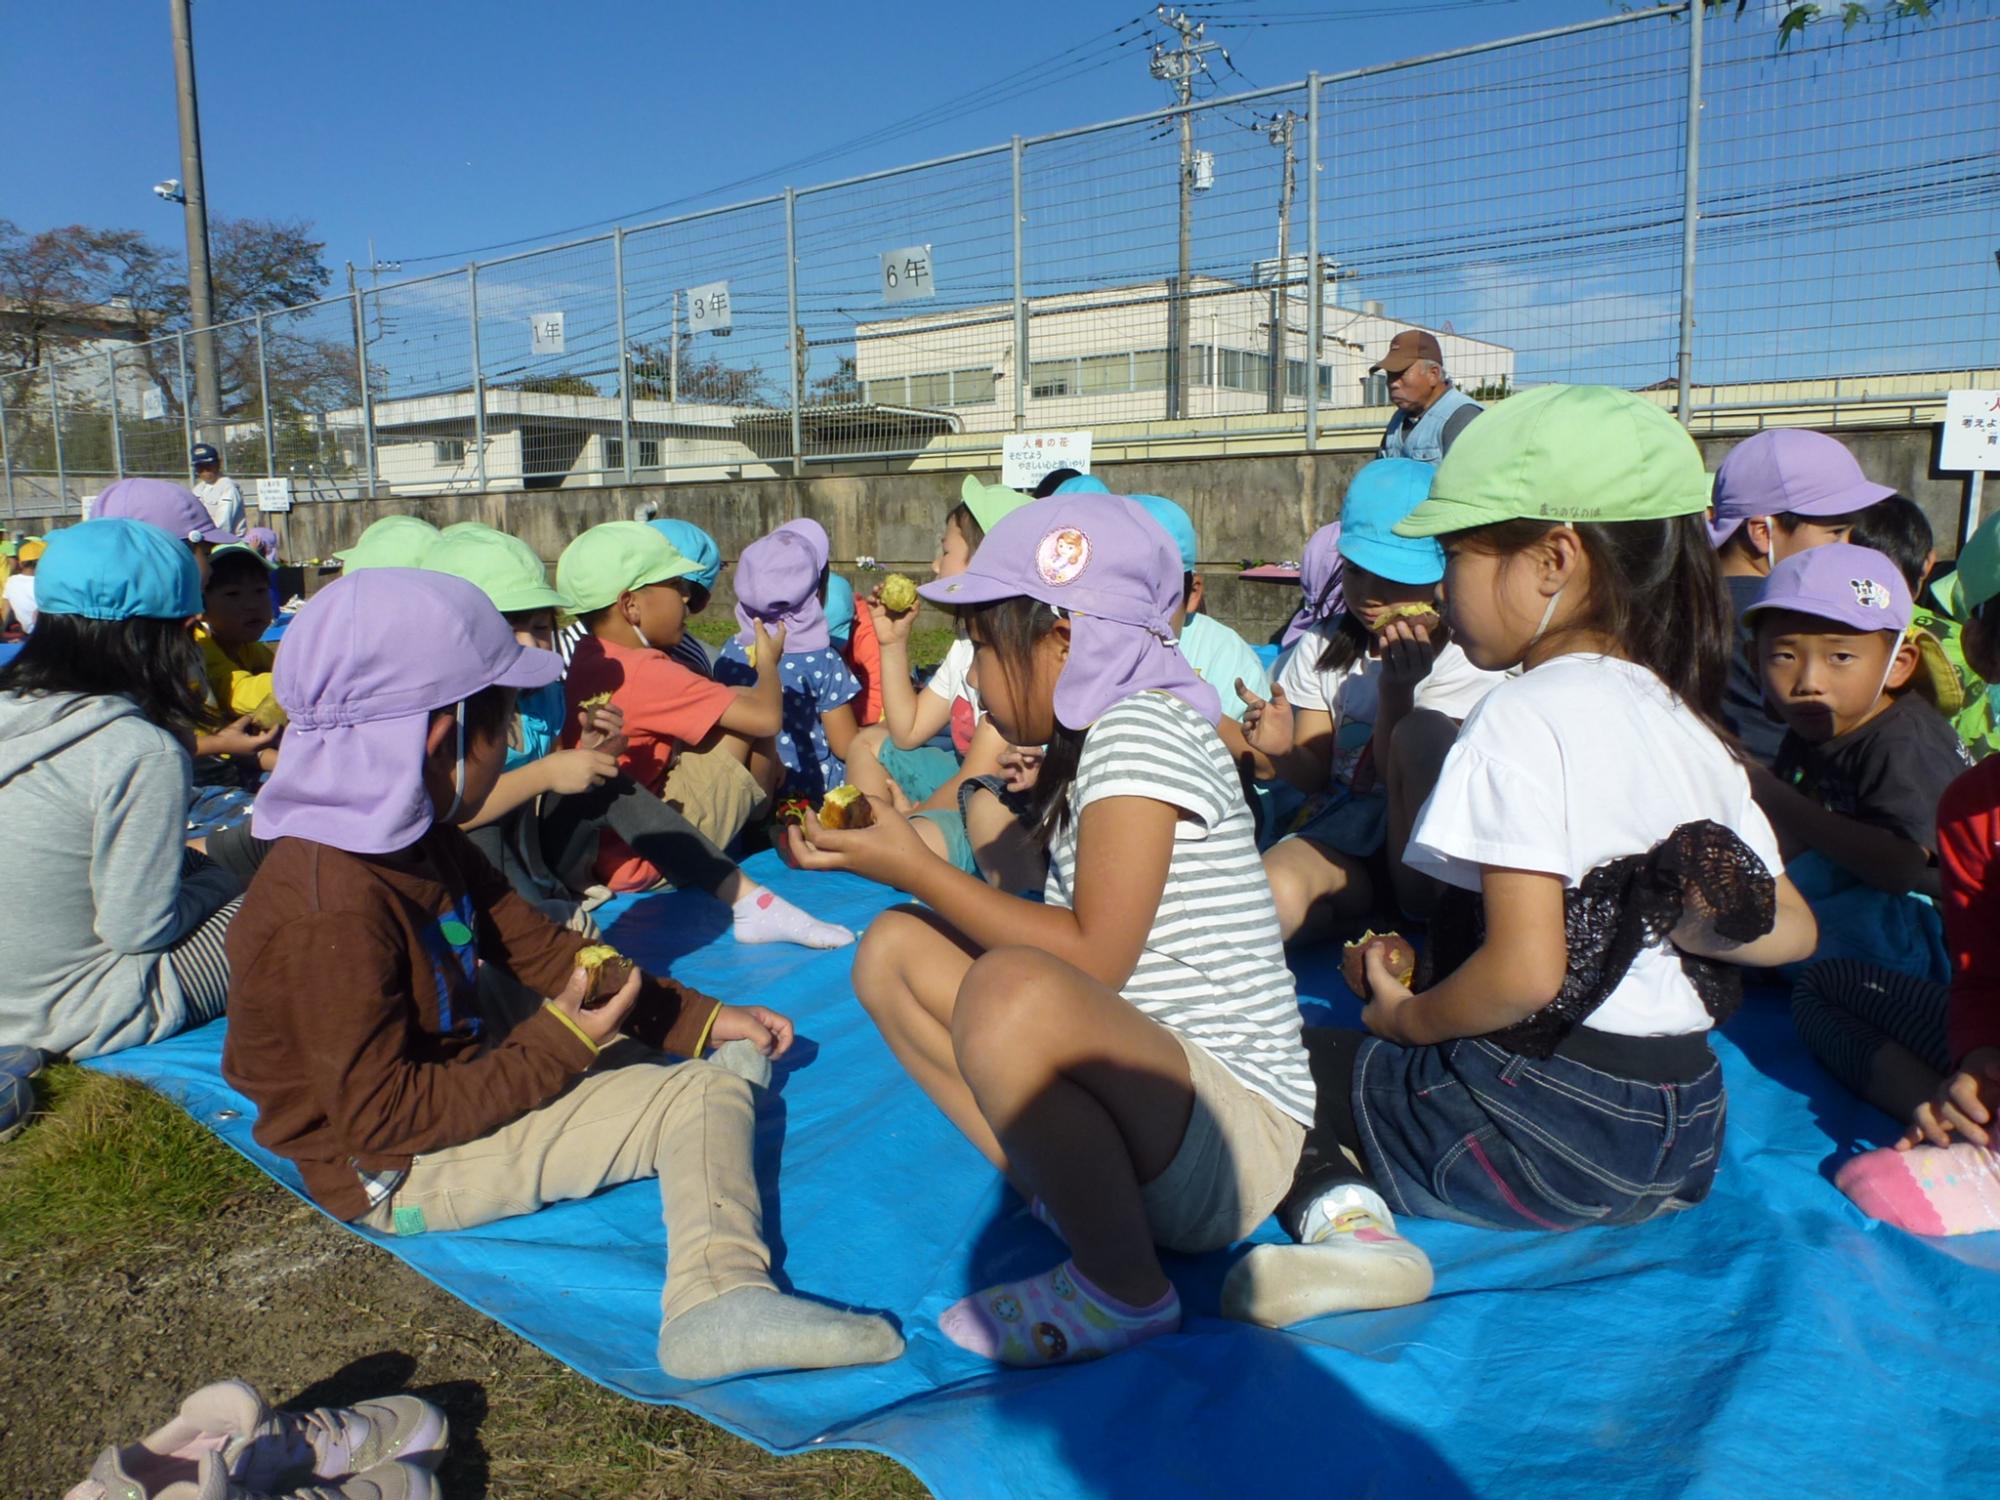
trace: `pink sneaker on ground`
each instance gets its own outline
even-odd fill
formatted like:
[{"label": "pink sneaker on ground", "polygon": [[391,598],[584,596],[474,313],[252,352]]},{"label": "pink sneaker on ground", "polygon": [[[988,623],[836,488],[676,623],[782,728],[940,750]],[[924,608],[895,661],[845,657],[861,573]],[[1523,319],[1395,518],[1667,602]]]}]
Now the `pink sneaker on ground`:
[{"label": "pink sneaker on ground", "polygon": [[167,1458],[136,1445],[126,1449],[106,1449],[93,1467],[91,1477],[70,1491],[66,1500],[442,1500],[434,1474],[407,1463],[389,1463],[329,1485],[314,1484],[281,1492],[254,1491],[231,1479],[221,1454],[206,1451],[193,1460]]}]

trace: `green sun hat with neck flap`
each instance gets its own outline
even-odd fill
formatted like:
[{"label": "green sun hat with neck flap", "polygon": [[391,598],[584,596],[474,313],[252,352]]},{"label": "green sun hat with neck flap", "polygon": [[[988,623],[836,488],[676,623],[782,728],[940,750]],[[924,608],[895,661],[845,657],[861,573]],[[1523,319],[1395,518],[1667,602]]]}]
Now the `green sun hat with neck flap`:
[{"label": "green sun hat with neck flap", "polygon": [[974,475],[968,474],[962,480],[960,498],[984,532],[991,532],[1000,519],[1032,501],[1034,497],[1000,484],[987,484]]},{"label": "green sun hat with neck flap", "polygon": [[334,552],[333,557],[341,563],[345,573],[385,567],[420,568],[429,550],[440,537],[437,529],[419,517],[405,513],[381,517],[366,528],[352,547]]},{"label": "green sun hat with neck flap", "polygon": [[532,548],[520,538],[477,523],[460,523],[447,529],[424,557],[424,568],[453,575],[477,585],[503,615],[550,609],[574,611],[570,598],[549,585],[546,566]]},{"label": "green sun hat with neck flap", "polygon": [[590,613],[615,603],[622,594],[676,578],[690,577],[700,571],[699,565],[679,552],[667,538],[647,523],[618,520],[591,527],[572,540],[557,561],[557,588],[572,601],[576,613]]},{"label": "green sun hat with neck flap", "polygon": [[1712,485],[1694,441],[1664,409],[1633,393],[1602,386],[1555,386],[1538,387],[1496,404],[1465,428],[1438,467],[1427,499],[1392,529],[1401,537],[1428,537],[1516,519],[1571,523],[1640,521],[1706,513]]}]

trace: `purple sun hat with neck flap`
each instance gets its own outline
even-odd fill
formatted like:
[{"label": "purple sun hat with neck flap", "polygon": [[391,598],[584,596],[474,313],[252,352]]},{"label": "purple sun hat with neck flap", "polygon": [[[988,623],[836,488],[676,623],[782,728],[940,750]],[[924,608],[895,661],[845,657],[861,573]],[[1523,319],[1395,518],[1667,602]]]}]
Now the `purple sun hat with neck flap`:
[{"label": "purple sun hat with neck flap", "polygon": [[770,631],[781,625],[787,630],[784,648],[786,654],[827,650],[832,640],[819,592],[820,579],[829,563],[830,542],[822,526],[808,518],[792,521],[747,546],[740,557],[733,578],[737,601],[735,612],[746,649],[754,644],[753,621],[761,620]]},{"label": "purple sun hat with neck flap", "polygon": [[1066,613],[1071,621],[1071,648],[1055,689],[1055,718],[1073,730],[1084,730],[1126,697],[1151,689],[1171,693],[1214,724],[1221,718],[1217,691],[1201,680],[1180,650],[1170,623],[1183,597],[1183,561],[1174,540],[1146,511],[1126,498],[1107,494],[1073,493],[1030,502],[998,519],[962,573],[921,586],[919,593],[934,604],[953,609],[1026,595]]},{"label": "purple sun hat with neck flap", "polygon": [[[251,829],[259,839],[300,837],[358,854],[388,853],[415,843],[438,819],[422,775],[431,713],[452,707],[488,687],[538,688],[559,679],[563,665],[554,653],[523,647],[482,589],[455,576],[414,569],[382,568],[353,573],[322,590],[298,612],[277,659],[273,693],[291,716],[278,766],[256,800]],[[458,775],[463,776],[463,723],[461,718]]]},{"label": "purple sun hat with neck flap", "polygon": [[1303,601],[1282,636],[1281,645],[1287,648],[1319,623],[1339,618],[1345,608],[1342,580],[1342,560],[1339,548],[1340,524],[1335,522],[1319,528],[1307,542],[1300,565],[1300,583]]}]

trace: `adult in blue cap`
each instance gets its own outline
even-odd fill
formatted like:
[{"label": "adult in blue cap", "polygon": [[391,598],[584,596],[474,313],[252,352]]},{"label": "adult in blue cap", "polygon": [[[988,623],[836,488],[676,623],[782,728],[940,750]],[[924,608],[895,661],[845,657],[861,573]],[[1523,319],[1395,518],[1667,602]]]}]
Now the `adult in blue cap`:
[{"label": "adult in blue cap", "polygon": [[190,467],[195,477],[193,492],[209,514],[216,528],[240,537],[246,533],[245,509],[240,488],[235,480],[224,476],[222,455],[215,446],[201,442],[191,448]]},{"label": "adult in blue cap", "polygon": [[223,870],[185,851],[186,818],[191,786],[188,746],[206,707],[200,688],[201,657],[187,626],[202,606],[198,567],[188,546],[154,525],[109,518],[59,530],[50,537],[38,573],[39,624],[19,655],[0,670],[0,824],[9,830],[9,883],[21,898],[0,904],[0,1046],[25,1046],[78,1059],[156,1040],[221,1014],[229,985],[222,940],[241,888]]}]

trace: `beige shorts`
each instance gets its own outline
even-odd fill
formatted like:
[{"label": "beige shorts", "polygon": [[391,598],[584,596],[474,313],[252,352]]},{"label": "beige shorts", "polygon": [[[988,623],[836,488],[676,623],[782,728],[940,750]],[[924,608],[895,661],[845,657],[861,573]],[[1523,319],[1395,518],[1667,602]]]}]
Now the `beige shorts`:
[{"label": "beige shorts", "polygon": [[679,810],[688,821],[720,849],[729,845],[767,801],[768,797],[746,765],[724,749],[718,748],[699,753],[684,751],[677,756],[664,783],[662,799]]},{"label": "beige shorts", "polygon": [[1155,1243],[1177,1252],[1200,1253],[1229,1246],[1255,1230],[1277,1207],[1291,1187],[1304,1141],[1305,1126],[1247,1087],[1198,1044],[1176,1034],[1188,1062],[1195,1102],[1180,1149],[1161,1175],[1140,1189]]}]

